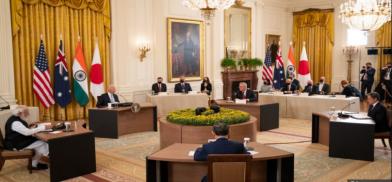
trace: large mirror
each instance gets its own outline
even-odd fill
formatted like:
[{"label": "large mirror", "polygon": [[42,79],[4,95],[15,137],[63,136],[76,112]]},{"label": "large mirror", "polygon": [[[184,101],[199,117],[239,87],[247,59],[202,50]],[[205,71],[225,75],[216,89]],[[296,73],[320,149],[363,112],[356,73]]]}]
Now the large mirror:
[{"label": "large mirror", "polygon": [[237,58],[235,59],[247,58],[251,57],[251,23],[251,8],[240,6],[235,5],[224,11],[224,18],[225,26],[224,24],[225,38],[225,53],[226,57]]}]

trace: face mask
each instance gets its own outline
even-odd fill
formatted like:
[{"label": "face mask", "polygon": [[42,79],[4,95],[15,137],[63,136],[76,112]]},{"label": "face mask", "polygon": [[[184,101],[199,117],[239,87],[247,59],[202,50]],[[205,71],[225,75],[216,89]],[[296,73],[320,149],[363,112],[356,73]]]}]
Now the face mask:
[{"label": "face mask", "polygon": [[159,84],[163,83],[161,82],[163,81],[158,81]]},{"label": "face mask", "polygon": [[312,86],[312,84],[308,83],[308,86]]},{"label": "face mask", "polygon": [[392,68],[392,65],[388,65],[388,68]]},{"label": "face mask", "polygon": [[183,81],[185,80],[180,80],[181,83],[185,82]]},{"label": "face mask", "polygon": [[323,83],[324,83],[324,80],[321,80],[318,82]]}]

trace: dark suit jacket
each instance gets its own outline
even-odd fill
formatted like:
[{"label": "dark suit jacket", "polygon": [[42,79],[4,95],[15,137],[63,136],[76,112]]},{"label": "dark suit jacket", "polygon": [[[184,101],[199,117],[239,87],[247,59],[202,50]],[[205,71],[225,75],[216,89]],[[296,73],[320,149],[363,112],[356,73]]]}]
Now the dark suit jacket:
[{"label": "dark suit jacket", "polygon": [[306,92],[310,94],[308,95],[312,95],[316,94],[316,90],[317,92],[316,87],[317,86],[311,85],[310,86],[308,85],[307,84],[302,92]]},{"label": "dark suit jacket", "polygon": [[214,142],[213,142],[205,144],[200,148],[196,149],[194,156],[194,160],[199,161],[206,161],[209,154],[247,154],[247,152],[242,143],[234,142],[236,141],[231,141],[226,138],[219,138]]},{"label": "dark suit jacket", "polygon": [[[96,104],[96,107],[106,107],[108,104],[109,103],[111,102],[108,93],[105,93],[100,96],[98,96],[98,100]],[[115,102],[119,102],[118,96],[115,94],[113,94],[113,96],[115,100]]]},{"label": "dark suit jacket", "polygon": [[184,83],[184,88],[182,88],[182,87],[181,83],[176,83],[178,84],[175,84],[174,92],[176,93],[180,93],[183,91],[181,90],[184,89],[186,93],[190,91],[192,91],[192,89],[189,83]]},{"label": "dark suit jacket", "polygon": [[[257,100],[257,98],[255,94],[252,90],[248,89],[247,89],[245,98],[250,100],[249,101],[249,102],[253,102]],[[244,99],[244,93],[240,91],[236,91],[238,92],[235,92],[232,98],[235,99]]]},{"label": "dark suit jacket", "polygon": [[[323,90],[324,94],[329,94],[330,92],[330,85],[326,83],[325,82],[322,88],[322,92]],[[316,94],[321,94],[319,90],[319,84],[321,83],[317,83],[315,87],[316,87]]]},{"label": "dark suit jacket", "polygon": [[167,87],[165,83],[161,83],[161,90],[159,90],[158,83],[154,83],[152,86],[152,91],[153,89],[154,93],[165,92],[167,92]]},{"label": "dark suit jacket", "polygon": [[369,106],[368,115],[370,117],[375,121],[375,132],[383,132],[390,131],[390,127],[388,126],[387,113],[386,109],[384,105],[380,103],[378,103],[374,108],[373,105],[371,105]]},{"label": "dark suit jacket", "polygon": [[361,97],[361,95],[359,91],[354,87],[350,85],[349,85],[347,86],[343,89],[343,90],[341,94],[346,96],[347,97]]},{"label": "dark suit jacket", "polygon": [[[361,72],[359,73],[363,74],[361,78],[362,83],[363,82],[372,83],[374,82],[374,77],[376,70],[373,68],[368,68],[370,69],[365,69],[361,70]],[[364,80],[365,73],[367,76],[367,80]]]},{"label": "dark suit jacket", "polygon": [[207,91],[207,93],[209,96],[212,90],[212,86],[211,83],[208,83],[206,87],[205,88],[204,83],[201,83],[201,92],[206,91]]},{"label": "dark suit jacket", "polygon": [[299,90],[301,87],[300,83],[297,79],[293,79],[292,81],[292,85],[293,84],[297,86],[297,89],[295,90]]},{"label": "dark suit jacket", "polygon": [[291,86],[289,90],[288,85],[287,83],[282,89],[282,91],[293,91],[293,92],[297,90],[298,90],[298,86],[296,84],[292,83],[291,82]]}]

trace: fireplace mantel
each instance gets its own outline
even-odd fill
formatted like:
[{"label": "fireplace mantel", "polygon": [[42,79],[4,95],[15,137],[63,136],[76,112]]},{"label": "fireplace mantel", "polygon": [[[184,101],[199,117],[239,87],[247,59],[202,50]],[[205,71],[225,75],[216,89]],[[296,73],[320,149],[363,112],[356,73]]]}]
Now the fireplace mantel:
[{"label": "fireplace mantel", "polygon": [[[222,76],[223,86],[223,95],[225,100],[228,97],[232,97],[233,93],[233,83],[234,85],[237,83],[241,81],[247,82],[248,84],[248,88],[255,90],[257,89],[258,79],[257,74],[258,70],[251,70],[247,71],[225,71],[221,72]],[[234,88],[237,89],[239,88]]]}]

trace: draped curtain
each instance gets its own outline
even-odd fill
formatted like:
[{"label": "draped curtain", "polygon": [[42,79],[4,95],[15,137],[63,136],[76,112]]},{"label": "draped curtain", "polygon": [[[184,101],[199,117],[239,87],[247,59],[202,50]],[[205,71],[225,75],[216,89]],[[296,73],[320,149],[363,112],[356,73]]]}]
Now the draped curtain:
[{"label": "draped curtain", "polygon": [[334,41],[334,9],[326,9],[322,10],[316,9],[310,9],[305,11],[297,12],[293,12],[293,35],[294,53],[296,62],[296,66],[298,69],[303,43],[305,41],[310,68],[312,80],[318,80],[320,76],[325,76],[327,82],[331,83],[332,73],[332,60]]},{"label": "draped curtain", "polygon": [[[376,46],[383,47],[389,47],[389,49],[392,45],[392,30],[391,32],[392,26],[391,28],[392,24],[391,21],[390,21],[386,23],[380,28],[376,31]],[[386,65],[385,64],[387,63],[392,63],[392,55],[384,55],[383,53],[383,49],[380,49],[378,55],[379,70]]]},{"label": "draped curtain", "polygon": [[[43,38],[48,59],[52,84],[53,84],[54,64],[56,60],[61,34],[70,78],[72,77],[72,64],[79,35],[81,41],[88,71],[89,71],[92,61],[93,51],[95,46],[95,42],[98,41],[104,75],[105,85],[108,86],[110,67],[109,62],[110,46],[109,48],[111,30],[110,13],[110,0],[11,0],[12,29],[13,37],[13,49],[16,98],[19,104],[39,107],[41,120],[71,120],[87,117],[87,109],[95,104],[91,95],[89,103],[86,107],[80,107],[74,100],[65,108],[61,108],[56,104],[46,110],[33,93],[32,79],[34,62],[38,52],[41,34]],[[72,78],[71,83],[70,87],[72,90]]]}]

